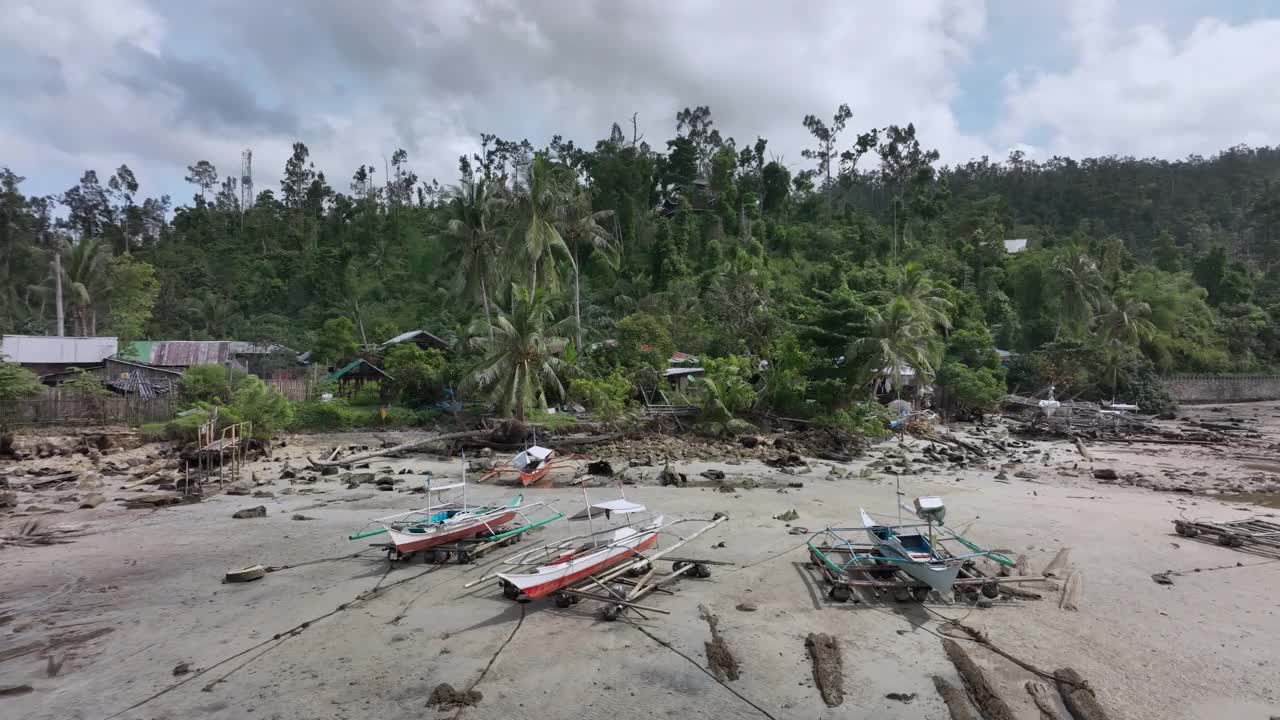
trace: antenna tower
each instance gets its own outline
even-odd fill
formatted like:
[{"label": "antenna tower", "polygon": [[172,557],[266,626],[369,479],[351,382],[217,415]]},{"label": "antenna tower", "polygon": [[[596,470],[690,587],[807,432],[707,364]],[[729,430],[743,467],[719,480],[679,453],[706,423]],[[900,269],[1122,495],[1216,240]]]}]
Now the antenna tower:
[{"label": "antenna tower", "polygon": [[240,188],[241,194],[240,203],[242,211],[246,211],[251,208],[254,198],[252,172],[252,149],[245,149],[242,153],[242,161],[240,183]]}]

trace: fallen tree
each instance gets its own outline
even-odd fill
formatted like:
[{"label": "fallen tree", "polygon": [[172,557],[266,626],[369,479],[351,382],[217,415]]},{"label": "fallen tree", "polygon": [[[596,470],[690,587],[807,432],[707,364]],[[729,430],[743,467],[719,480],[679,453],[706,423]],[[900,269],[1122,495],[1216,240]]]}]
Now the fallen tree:
[{"label": "fallen tree", "polygon": [[491,435],[492,431],[484,429],[440,434],[390,447],[338,458],[323,460],[318,460],[308,457],[308,461],[312,467],[317,468],[345,466],[377,458],[398,456],[403,453],[419,450],[428,446]]}]

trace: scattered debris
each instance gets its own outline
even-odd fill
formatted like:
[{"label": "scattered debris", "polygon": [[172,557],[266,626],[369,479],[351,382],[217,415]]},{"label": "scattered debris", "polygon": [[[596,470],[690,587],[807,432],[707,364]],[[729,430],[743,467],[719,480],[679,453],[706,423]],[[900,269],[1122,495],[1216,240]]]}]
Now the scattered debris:
[{"label": "scattered debris", "polygon": [[700,476],[715,481],[724,480],[726,476],[724,471],[716,469],[708,469],[700,473]]},{"label": "scattered debris", "polygon": [[789,529],[788,533],[792,535],[807,535],[811,532],[808,528],[801,526],[794,526]]},{"label": "scattered debris", "polygon": [[46,666],[46,677],[56,677],[60,671],[68,656],[64,653],[57,656],[51,654],[48,656]]},{"label": "scattered debris", "polygon": [[1157,584],[1168,585],[1173,585],[1174,583],[1172,576],[1174,571],[1164,571],[1164,572],[1152,574],[1152,578]]},{"label": "scattered debris", "polygon": [[792,453],[791,454],[783,455],[771,458],[767,458],[762,461],[765,465],[779,469],[790,468],[807,467],[807,465],[798,454]]},{"label": "scattered debris", "polygon": [[673,470],[669,462],[660,473],[657,478],[661,486],[678,486],[688,482],[687,477],[684,473],[679,473]]},{"label": "scattered debris", "polygon": [[306,521],[315,520],[316,518],[308,516],[299,513],[295,513],[297,514],[292,515],[291,520],[298,521]]},{"label": "scattered debris", "polygon": [[454,689],[449,683],[441,683],[434,688],[427,703],[427,707],[434,707],[441,710],[475,705],[483,698],[482,693],[476,690],[459,691]]},{"label": "scattered debris", "polygon": [[1095,479],[1104,480],[1117,480],[1119,476],[1116,470],[1109,468],[1098,468],[1093,470],[1092,474]]},{"label": "scattered debris", "polygon": [[819,634],[811,633],[806,637],[806,647],[811,657],[815,682],[825,703],[830,707],[840,706],[844,699],[842,661],[838,640],[834,636],[823,633]]},{"label": "scattered debris", "polygon": [[893,700],[907,704],[913,703],[917,696],[916,693],[902,693],[892,692],[885,695],[885,699]]},{"label": "scattered debris", "polygon": [[237,511],[232,515],[233,519],[248,519],[265,517],[267,513],[265,506],[255,506],[257,507],[248,508]]},{"label": "scattered debris", "polygon": [[1249,545],[1251,552],[1268,555],[1280,555],[1280,525],[1256,516],[1241,520],[1225,522],[1216,522],[1204,520],[1174,520],[1175,531],[1184,537],[1195,538],[1203,535],[1207,538],[1214,538],[1218,544],[1228,547],[1240,548]]},{"label": "scattered debris", "polygon": [[254,565],[242,569],[229,571],[225,575],[225,582],[250,582],[264,577],[267,572],[267,568],[262,565]]},{"label": "scattered debris", "polygon": [[797,520],[799,516],[798,512],[795,509],[791,509],[779,515],[772,516],[774,519],[786,522]]},{"label": "scattered debris", "polygon": [[185,661],[179,663],[173,668],[172,673],[175,676],[179,676],[184,675],[190,672],[190,664]]},{"label": "scattered debris", "polygon": [[944,637],[942,644],[945,652],[957,670],[977,706],[989,720],[1018,720],[1016,716],[1006,701],[995,691],[994,686],[987,677],[985,673],[956,641]]},{"label": "scattered debris", "polygon": [[613,476],[615,472],[610,462],[606,460],[596,460],[588,463],[586,469],[588,474],[596,476]]},{"label": "scattered debris", "polygon": [[745,601],[736,605],[736,610],[743,612],[755,612],[758,608],[754,602],[749,601]]}]

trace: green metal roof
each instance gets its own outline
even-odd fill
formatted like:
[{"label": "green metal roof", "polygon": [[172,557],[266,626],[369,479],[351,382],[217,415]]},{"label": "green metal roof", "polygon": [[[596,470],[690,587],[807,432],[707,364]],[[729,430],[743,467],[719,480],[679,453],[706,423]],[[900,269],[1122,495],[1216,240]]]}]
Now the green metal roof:
[{"label": "green metal roof", "polygon": [[329,377],[329,381],[336,381],[363,364],[368,366],[391,381],[395,379],[390,374],[370,363],[362,358],[358,358],[342,368],[333,372]]}]

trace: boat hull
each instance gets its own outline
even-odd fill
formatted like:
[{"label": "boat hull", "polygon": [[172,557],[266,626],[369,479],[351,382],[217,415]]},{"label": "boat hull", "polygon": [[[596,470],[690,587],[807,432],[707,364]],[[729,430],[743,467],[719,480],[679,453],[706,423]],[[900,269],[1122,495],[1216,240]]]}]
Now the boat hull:
[{"label": "boat hull", "polygon": [[555,570],[548,572],[511,574],[499,573],[498,578],[534,600],[543,597],[579,581],[594,573],[620,563],[652,547],[657,542],[658,532],[649,531],[640,533],[624,542],[586,555],[579,559],[572,559],[551,567]]},{"label": "boat hull", "polygon": [[516,518],[516,510],[507,510],[495,515],[477,516],[468,522],[460,522],[450,527],[440,527],[435,532],[425,533],[410,533],[388,529],[388,533],[391,543],[400,554],[406,554],[473,536],[478,533],[486,530],[495,531]]}]

